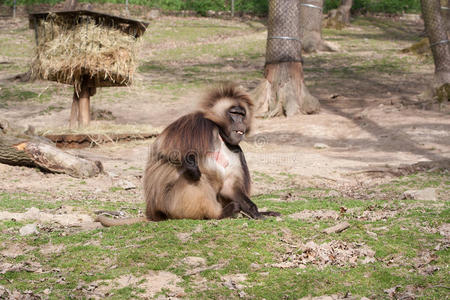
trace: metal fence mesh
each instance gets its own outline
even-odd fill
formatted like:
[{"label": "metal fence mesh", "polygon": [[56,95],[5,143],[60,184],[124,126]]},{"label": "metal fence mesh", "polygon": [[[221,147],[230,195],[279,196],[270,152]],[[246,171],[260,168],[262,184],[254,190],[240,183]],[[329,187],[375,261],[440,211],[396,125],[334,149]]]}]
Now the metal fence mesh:
[{"label": "metal fence mesh", "polygon": [[305,35],[309,32],[314,32],[321,33],[322,12],[323,4],[323,0],[300,0],[300,8],[299,6],[300,11],[299,22],[300,22],[299,27],[300,40],[302,41]]},{"label": "metal fence mesh", "polygon": [[430,45],[432,51],[435,64],[435,73],[444,72],[450,72],[450,44],[448,39],[446,13],[441,7],[440,1],[436,0],[421,0],[422,9],[425,26],[428,37],[429,37]]},{"label": "metal fence mesh", "polygon": [[302,62],[301,51],[299,21],[299,0],[270,0],[269,5],[268,30],[268,35],[266,53],[266,64],[285,62]]}]

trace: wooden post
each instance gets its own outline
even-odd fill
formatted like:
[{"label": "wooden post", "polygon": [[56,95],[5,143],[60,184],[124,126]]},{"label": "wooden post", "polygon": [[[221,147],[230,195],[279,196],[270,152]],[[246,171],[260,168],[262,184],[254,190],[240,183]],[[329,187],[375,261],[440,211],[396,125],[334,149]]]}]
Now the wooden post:
[{"label": "wooden post", "polygon": [[78,115],[79,126],[80,126],[84,127],[89,125],[90,121],[90,90],[88,86],[88,80],[84,80],[81,84],[81,89],[79,97],[79,117]]},{"label": "wooden post", "polygon": [[79,99],[77,94],[75,90],[74,90],[72,106],[71,110],[70,121],[70,128],[74,128],[78,126],[79,110]]},{"label": "wooden post", "polygon": [[16,9],[17,5],[16,4],[16,0],[14,0],[13,5],[13,18],[16,18]]},{"label": "wooden post", "polygon": [[235,5],[235,1],[233,0],[231,2],[231,17],[234,18]]}]

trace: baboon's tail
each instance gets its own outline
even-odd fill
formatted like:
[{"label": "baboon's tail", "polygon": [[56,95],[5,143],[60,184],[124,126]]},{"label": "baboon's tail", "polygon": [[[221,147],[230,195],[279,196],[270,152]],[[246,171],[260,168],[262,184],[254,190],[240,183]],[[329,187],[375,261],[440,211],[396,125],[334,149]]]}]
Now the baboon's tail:
[{"label": "baboon's tail", "polygon": [[144,217],[127,218],[121,219],[115,219],[109,218],[105,216],[98,216],[95,220],[96,222],[100,222],[103,226],[107,227],[125,225],[129,225],[142,222],[147,222],[148,220]]}]

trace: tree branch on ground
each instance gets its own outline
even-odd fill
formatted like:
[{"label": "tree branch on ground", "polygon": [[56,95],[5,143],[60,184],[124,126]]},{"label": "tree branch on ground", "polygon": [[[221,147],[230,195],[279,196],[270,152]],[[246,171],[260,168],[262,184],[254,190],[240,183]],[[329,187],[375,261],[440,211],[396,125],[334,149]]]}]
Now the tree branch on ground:
[{"label": "tree branch on ground", "polygon": [[17,166],[36,167],[46,172],[57,173],[64,173],[74,177],[91,177],[103,172],[103,167],[100,161],[92,161],[72,155],[57,148],[48,140],[34,134],[34,129],[31,127],[24,132],[18,128],[11,127],[9,123],[5,120],[0,120],[0,163]]}]

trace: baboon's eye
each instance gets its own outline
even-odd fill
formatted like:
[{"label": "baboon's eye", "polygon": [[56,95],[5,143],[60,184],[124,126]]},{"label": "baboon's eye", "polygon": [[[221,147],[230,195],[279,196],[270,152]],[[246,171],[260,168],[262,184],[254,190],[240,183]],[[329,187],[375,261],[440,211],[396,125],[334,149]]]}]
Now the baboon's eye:
[{"label": "baboon's eye", "polygon": [[234,106],[230,108],[229,113],[238,115],[245,116],[246,114],[246,113],[245,109],[239,106]]}]

